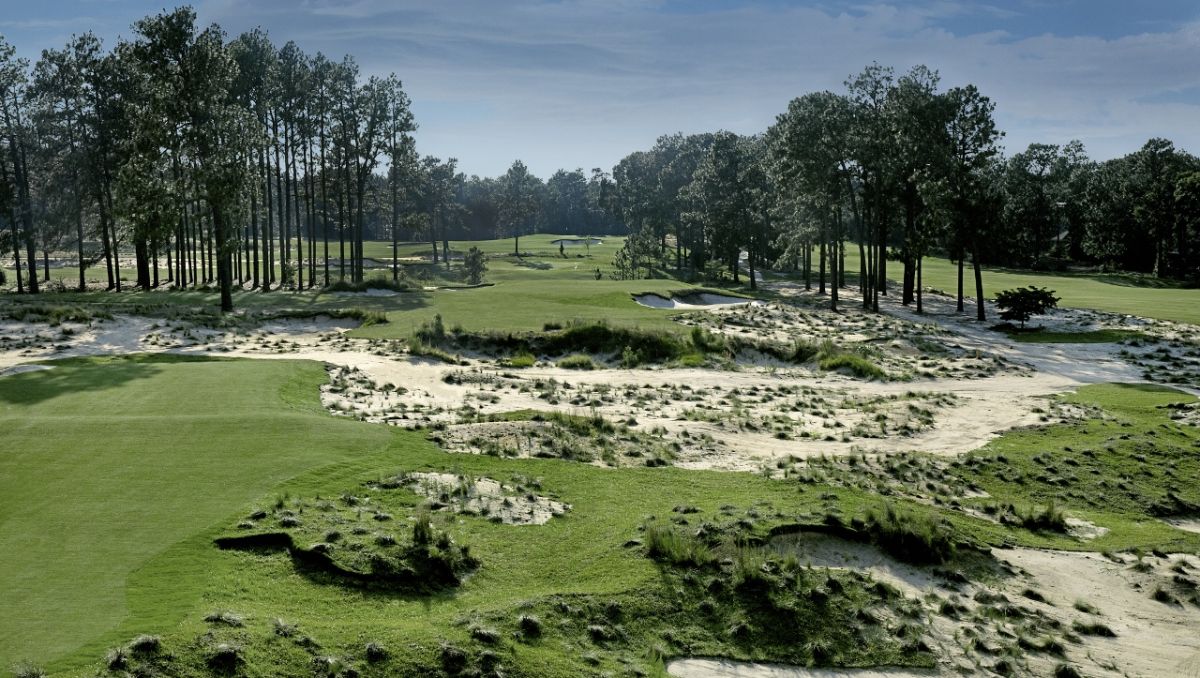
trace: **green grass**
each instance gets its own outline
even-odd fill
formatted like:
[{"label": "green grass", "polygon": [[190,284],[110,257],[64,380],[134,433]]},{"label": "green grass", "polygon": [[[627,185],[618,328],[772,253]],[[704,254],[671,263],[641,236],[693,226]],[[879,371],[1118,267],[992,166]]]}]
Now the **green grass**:
[{"label": "green grass", "polygon": [[[986,268],[983,273],[984,295],[991,299],[998,291],[1032,285],[1051,288],[1061,299],[1059,307],[1082,308],[1196,324],[1200,324],[1200,289],[1186,289],[1171,281],[1160,280],[1147,276],[1124,274],[1038,272],[1015,269]],[[923,264],[923,284],[951,295],[957,293],[957,264],[941,257],[925,257]],[[855,279],[859,270],[859,259],[856,245],[847,242],[846,270],[848,279]],[[974,299],[974,282],[973,273],[969,265],[964,271],[964,293],[970,299]],[[903,267],[898,261],[888,261],[888,277],[894,281],[902,276]],[[898,285],[891,293],[900,295]]]},{"label": "green grass", "polygon": [[1118,343],[1131,340],[1139,340],[1145,338],[1145,334],[1136,330],[1103,329],[1099,330],[1076,332],[1040,331],[1014,332],[1006,332],[1009,338],[1020,343]]},{"label": "green grass", "polygon": [[[670,319],[679,312],[644,307],[632,301],[633,294],[652,293],[668,296],[706,289],[671,279],[620,281],[610,279],[611,261],[624,239],[606,237],[603,244],[589,248],[567,248],[565,258],[551,242],[562,235],[540,234],[521,238],[522,257],[512,256],[512,240],[455,241],[450,244],[456,253],[478,245],[489,257],[486,279],[490,286],[462,290],[461,260],[453,260],[449,271],[442,265],[415,263],[405,265],[406,278],[413,289],[391,297],[352,296],[319,290],[258,292],[235,291],[234,308],[255,311],[293,310],[313,313],[353,307],[385,314],[390,322],[357,329],[354,335],[371,338],[403,338],[440,313],[448,327],[459,326],[469,331],[540,331],[546,323],[606,321],[613,325],[679,331],[679,326]],[[219,303],[216,292],[192,290],[176,291],[157,290],[146,292],[134,290],[117,294],[109,292],[63,293],[54,295],[55,303],[95,305],[112,312],[160,313],[190,309],[214,311]],[[390,257],[391,243],[368,242],[364,245],[367,257]],[[401,257],[426,253],[427,244],[409,243],[402,246]],[[367,276],[390,279],[390,269],[367,269]],[[743,294],[737,290],[718,290],[725,294]],[[602,279],[596,280],[596,269],[601,271]]]},{"label": "green grass", "polygon": [[[1071,400],[1105,408],[1111,419],[1007,433],[956,468],[999,501],[1057,508],[1112,530],[1094,541],[1081,542],[1066,535],[1006,527],[940,508],[897,499],[889,511],[872,492],[742,474],[663,468],[603,468],[563,461],[446,454],[416,432],[329,417],[318,405],[317,386],[326,377],[319,364],[293,361],[213,361],[140,357],[60,361],[51,370],[0,378],[0,422],[7,434],[0,472],[0,588],[7,614],[0,616],[0,666],[28,659],[67,675],[91,674],[107,648],[144,633],[162,633],[165,647],[187,666],[203,666],[215,641],[241,644],[248,672],[308,673],[312,657],[293,642],[276,641],[275,618],[320,643],[322,654],[362,658],[367,641],[389,649],[383,670],[398,675],[437,665],[444,642],[478,659],[488,643],[471,637],[472,624],[498,630],[496,646],[516,675],[573,676],[589,671],[618,671],[624,657],[641,666],[685,653],[682,643],[739,658],[772,659],[755,643],[722,641],[732,619],[702,620],[691,606],[705,603],[702,589],[688,588],[688,608],[678,609],[673,586],[693,587],[683,574],[671,574],[627,541],[641,536],[684,558],[692,547],[668,535],[641,535],[648,516],[670,517],[686,505],[693,527],[724,513],[722,506],[755,507],[747,516],[749,535],[762,535],[774,525],[817,521],[833,507],[842,515],[881,524],[877,538],[944,548],[953,540],[1079,549],[1197,550],[1200,538],[1157,520],[1170,486],[1184,502],[1200,502],[1200,464],[1193,453],[1200,433],[1168,422],[1166,404],[1192,398],[1159,387],[1095,386],[1082,389]],[[453,591],[420,596],[352,590],[305,575],[286,554],[215,549],[213,538],[238,532],[234,526],[253,511],[286,497],[311,500],[372,491],[366,485],[408,471],[441,471],[512,482],[514,475],[537,480],[537,492],[571,504],[570,511],[542,526],[510,526],[464,515],[444,527],[480,561],[478,570]],[[524,613],[555,621],[538,642],[509,641]],[[587,638],[611,604],[624,610],[624,622],[604,622],[611,632],[621,623],[629,640]],[[1045,458],[1063,470],[1067,456],[1082,462],[1071,485],[1052,482]],[[212,626],[203,617],[225,609],[244,619],[244,628]],[[717,608],[751,616],[757,607],[720,597]],[[892,657],[867,646],[855,656],[865,661]],[[752,558],[735,570],[742,583],[754,573]],[[773,636],[771,648],[787,648],[784,636]]]},{"label": "green grass", "polygon": [[[134,632],[121,624],[133,614],[139,631],[164,631],[197,598],[207,540],[202,536],[226,519],[231,509],[262,497],[270,488],[306,470],[375,454],[391,440],[388,431],[333,420],[313,404],[312,392],[325,375],[319,364],[282,361],[212,361],[141,357],[61,361],[52,370],[0,378],[0,426],[5,432],[4,452],[0,456],[0,593],[6,613],[0,617],[0,666],[24,659],[50,661],[79,653],[101,654],[104,643]],[[159,563],[155,572],[145,570],[151,561]]]},{"label": "green grass", "polygon": [[1167,525],[1160,518],[1196,512],[1200,507],[1200,460],[1195,451],[1200,442],[1200,433],[1195,428],[1169,422],[1167,404],[1196,401],[1194,397],[1166,387],[1140,384],[1106,384],[1087,386],[1065,398],[1069,402],[1100,407],[1107,417],[1090,417],[1083,422],[1013,431],[965,457],[956,467],[956,473],[965,481],[977,483],[991,497],[970,502],[982,506],[994,501],[1015,503],[1035,525],[1060,523],[1061,518],[1039,518],[1038,512],[1056,515],[1060,512],[1094,522],[1110,531],[1087,544],[1089,549],[1125,550],[1153,539],[1165,550],[1195,550],[1197,539]]}]

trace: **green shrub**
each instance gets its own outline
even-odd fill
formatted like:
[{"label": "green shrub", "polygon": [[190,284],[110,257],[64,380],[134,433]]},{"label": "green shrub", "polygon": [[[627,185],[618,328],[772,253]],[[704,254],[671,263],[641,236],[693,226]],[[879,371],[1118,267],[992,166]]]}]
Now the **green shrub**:
[{"label": "green shrub", "polygon": [[581,353],[577,353],[568,356],[558,361],[557,366],[564,369],[593,370],[597,368],[596,362],[589,356]]}]

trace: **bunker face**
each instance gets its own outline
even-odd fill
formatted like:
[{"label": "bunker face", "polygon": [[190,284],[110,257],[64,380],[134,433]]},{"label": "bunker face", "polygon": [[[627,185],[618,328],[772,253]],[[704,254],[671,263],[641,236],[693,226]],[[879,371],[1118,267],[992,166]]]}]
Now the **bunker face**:
[{"label": "bunker face", "polygon": [[552,245],[564,247],[582,247],[602,244],[602,239],[598,238],[561,238],[551,241]]},{"label": "bunker face", "polygon": [[694,309],[717,308],[752,305],[757,306],[762,304],[755,300],[708,293],[668,298],[655,294],[636,295],[634,299],[639,305],[659,309],[678,309],[683,310]]}]

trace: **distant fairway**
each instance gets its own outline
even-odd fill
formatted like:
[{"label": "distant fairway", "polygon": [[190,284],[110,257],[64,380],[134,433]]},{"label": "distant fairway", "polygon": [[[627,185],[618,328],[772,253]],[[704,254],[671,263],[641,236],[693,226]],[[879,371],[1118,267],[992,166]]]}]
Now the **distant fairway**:
[{"label": "distant fairway", "polygon": [[[1122,274],[1058,273],[984,268],[983,279],[985,295],[990,299],[1000,290],[1032,285],[1053,289],[1061,297],[1060,306],[1090,309],[1167,320],[1200,324],[1200,289],[1187,289],[1176,286],[1170,281]],[[957,289],[957,265],[945,258],[927,257],[924,262],[923,285],[954,295]],[[859,268],[858,247],[847,244],[846,270],[848,277],[856,278]],[[974,282],[973,273],[969,265],[964,270],[965,295],[974,298]],[[889,279],[898,280],[902,275],[902,265],[895,261],[888,261]]]},{"label": "distant fairway", "polygon": [[[0,671],[25,658],[45,664],[79,651],[97,658],[107,646],[139,632],[167,630],[196,598],[210,541],[203,535],[229,521],[231,512],[257,499],[280,482],[318,466],[341,463],[379,453],[391,438],[391,430],[332,419],[315,404],[316,385],[326,377],[320,364],[289,361],[199,361],[144,357],[61,361],[50,370],[0,378],[0,429],[5,432],[0,464],[0,596]],[[138,571],[159,557],[155,575],[139,578]]]}]

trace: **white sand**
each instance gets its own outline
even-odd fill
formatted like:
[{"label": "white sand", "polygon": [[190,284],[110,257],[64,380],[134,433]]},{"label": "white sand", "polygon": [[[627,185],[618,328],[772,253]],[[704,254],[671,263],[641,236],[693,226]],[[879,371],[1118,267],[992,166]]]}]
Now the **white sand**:
[{"label": "white sand", "polygon": [[53,369],[54,366],[33,364],[26,364],[24,365],[16,365],[5,368],[0,368],[0,377],[15,375],[24,373],[41,371]]},{"label": "white sand", "polygon": [[669,299],[658,294],[648,294],[636,295],[633,300],[640,305],[657,309],[686,310],[692,310],[735,306],[760,305],[759,301],[750,299],[707,293],[695,295],[690,295],[685,298],[674,297]]}]

